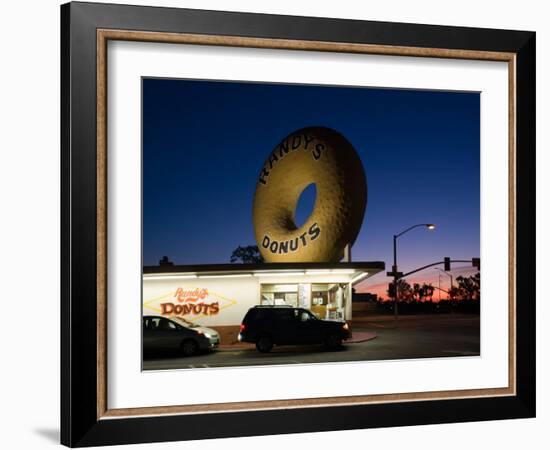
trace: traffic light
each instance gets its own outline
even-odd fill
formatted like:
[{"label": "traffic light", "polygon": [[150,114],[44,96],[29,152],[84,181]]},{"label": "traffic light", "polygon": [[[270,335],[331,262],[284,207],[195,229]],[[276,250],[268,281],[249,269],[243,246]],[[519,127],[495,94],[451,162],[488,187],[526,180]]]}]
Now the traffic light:
[{"label": "traffic light", "polygon": [[451,270],[451,261],[450,257],[444,257],[444,270],[448,272],[449,271]]},{"label": "traffic light", "polygon": [[472,266],[476,267],[479,271],[480,269],[480,258],[472,258]]}]

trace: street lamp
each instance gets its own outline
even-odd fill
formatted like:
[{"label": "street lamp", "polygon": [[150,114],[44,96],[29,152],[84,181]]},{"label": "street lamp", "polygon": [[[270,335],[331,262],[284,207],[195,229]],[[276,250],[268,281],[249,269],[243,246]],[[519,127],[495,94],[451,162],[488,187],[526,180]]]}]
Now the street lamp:
[{"label": "street lamp", "polygon": [[448,294],[448,298],[450,311],[452,314],[452,299],[451,294],[453,286],[453,275],[448,272],[440,268],[436,267],[435,269],[445,274],[450,277],[450,288]]},{"label": "street lamp", "polygon": [[441,300],[441,275],[439,272],[438,277],[438,302],[442,301]]},{"label": "street lamp", "polygon": [[450,277],[450,286],[452,289],[453,285],[453,275],[446,271],[438,267],[434,268],[437,270],[438,270],[443,273]]},{"label": "street lamp", "polygon": [[400,274],[398,273],[397,260],[397,239],[404,234],[416,228],[420,227],[424,227],[430,230],[435,230],[435,224],[427,223],[422,223],[411,226],[403,231],[397,234],[393,235],[393,265],[392,269],[394,280],[394,317],[396,321],[398,317],[398,281],[400,278]]}]

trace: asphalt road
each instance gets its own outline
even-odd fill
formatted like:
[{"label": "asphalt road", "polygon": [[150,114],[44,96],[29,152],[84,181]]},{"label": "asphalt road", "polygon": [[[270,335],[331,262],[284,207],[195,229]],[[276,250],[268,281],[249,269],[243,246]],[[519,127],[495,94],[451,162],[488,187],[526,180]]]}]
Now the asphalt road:
[{"label": "asphalt road", "polygon": [[150,357],[144,361],[143,368],[149,370],[226,367],[233,366],[254,366],[284,364],[379,360],[439,357],[478,356],[480,351],[479,315],[446,314],[430,316],[400,316],[397,327],[391,316],[373,316],[354,319],[354,328],[377,333],[377,338],[362,343],[344,344],[339,351],[328,351],[320,346],[289,346],[275,347],[269,354],[262,354],[253,347],[247,348],[224,348],[190,357],[182,357],[176,354],[166,354],[159,357]]}]

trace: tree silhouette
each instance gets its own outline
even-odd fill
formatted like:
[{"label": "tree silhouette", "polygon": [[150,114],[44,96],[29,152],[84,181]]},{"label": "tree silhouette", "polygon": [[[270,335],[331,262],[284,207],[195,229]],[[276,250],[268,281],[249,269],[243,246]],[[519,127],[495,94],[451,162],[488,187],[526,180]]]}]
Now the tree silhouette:
[{"label": "tree silhouette", "polygon": [[426,296],[429,297],[430,302],[433,301],[433,295],[435,291],[434,285],[433,287],[431,283],[427,284],[425,284]]},{"label": "tree silhouette", "polygon": [[[405,279],[402,278],[397,281],[398,291],[398,295],[399,301],[403,301],[410,302],[413,298],[413,291],[410,285]],[[395,301],[395,290],[394,283],[393,281],[388,285],[387,295]]]},{"label": "tree silhouette", "polygon": [[423,296],[423,292],[422,288],[419,283],[414,283],[412,289],[413,298],[417,301],[421,301],[421,300]]},{"label": "tree silhouette", "polygon": [[448,291],[448,296],[450,300],[454,300],[460,298],[460,290],[458,287],[454,286],[452,286]]},{"label": "tree silhouette", "polygon": [[474,275],[467,277],[459,276],[457,277],[458,289],[458,293],[459,297],[463,300],[480,300],[480,274],[479,272]]},{"label": "tree silhouette", "polygon": [[173,266],[174,264],[169,258],[168,256],[163,256],[159,261],[159,266]]},{"label": "tree silhouette", "polygon": [[459,276],[456,279],[458,286],[453,286],[449,291],[449,298],[452,300],[469,300],[480,301],[480,274],[479,272],[474,275],[469,277]]},{"label": "tree silhouette", "polygon": [[255,246],[250,245],[248,246],[238,246],[232,253],[230,260],[231,263],[234,263],[238,262],[243,263],[258,264],[264,262],[262,257],[259,251],[258,246],[254,245]]}]

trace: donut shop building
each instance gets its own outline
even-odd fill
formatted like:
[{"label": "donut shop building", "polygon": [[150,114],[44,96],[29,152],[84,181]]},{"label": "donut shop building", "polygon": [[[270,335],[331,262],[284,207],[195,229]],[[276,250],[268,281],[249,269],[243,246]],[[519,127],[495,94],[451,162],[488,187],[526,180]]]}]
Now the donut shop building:
[{"label": "donut shop building", "polygon": [[384,270],[384,262],[349,262],[332,264],[318,263],[293,263],[231,264],[191,266],[165,265],[143,267],[143,315],[177,316],[196,324],[216,329],[220,334],[222,343],[227,344],[236,342],[241,322],[248,310],[257,305],[289,305],[308,309],[321,319],[330,320],[345,320],[352,323],[352,290],[353,286]]}]

